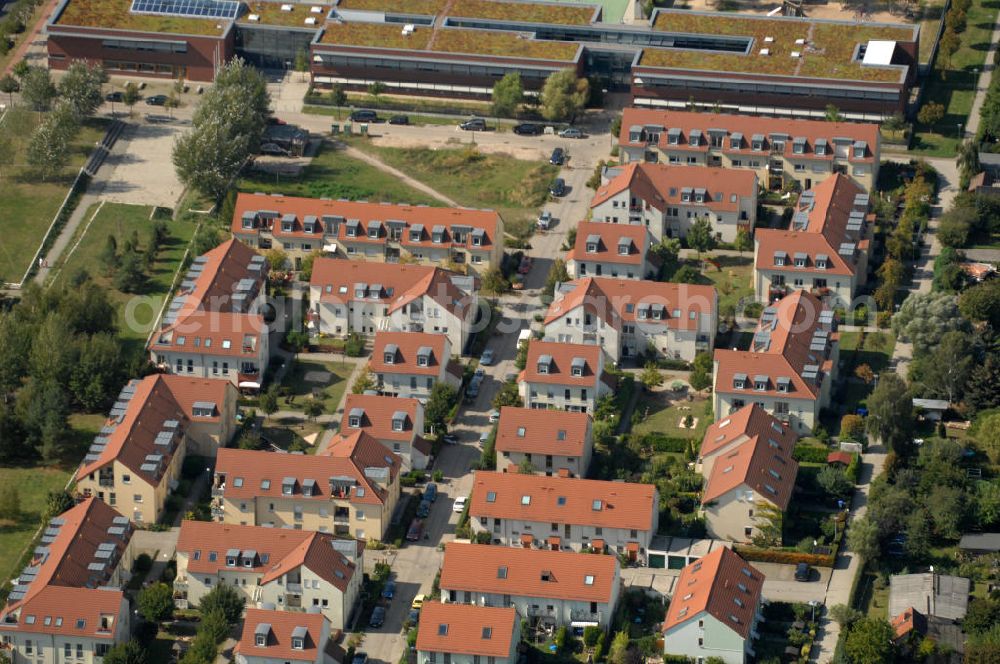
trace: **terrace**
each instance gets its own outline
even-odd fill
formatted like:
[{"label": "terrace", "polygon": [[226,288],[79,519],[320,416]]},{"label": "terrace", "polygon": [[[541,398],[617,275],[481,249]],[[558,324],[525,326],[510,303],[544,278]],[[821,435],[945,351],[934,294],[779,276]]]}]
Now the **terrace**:
[{"label": "terrace", "polygon": [[447,4],[446,0],[341,0],[337,5],[337,9],[347,10],[385,12],[391,13],[421,15],[437,15]]},{"label": "terrace", "polygon": [[[283,3],[275,2],[247,2],[248,10],[238,18],[238,24],[256,24],[307,29],[315,31],[324,23],[330,10],[330,5],[321,3],[309,4],[291,3],[283,6],[292,6],[292,11],[282,11]],[[316,25],[310,25],[305,22],[309,17],[316,20]],[[322,12],[311,12],[313,6],[321,8]],[[248,18],[252,15],[256,15],[259,19],[253,22]]]},{"label": "terrace", "polygon": [[135,32],[178,34],[200,36],[221,36],[228,27],[229,21],[223,19],[203,18],[192,18],[147,14],[135,14],[130,12],[131,0],[70,0],[65,6],[53,23],[59,25],[137,31]]},{"label": "terrace", "polygon": [[515,2],[500,2],[492,0],[458,0],[450,7],[449,16],[535,23],[574,25],[589,25],[594,17],[597,5],[572,5],[549,3]]}]

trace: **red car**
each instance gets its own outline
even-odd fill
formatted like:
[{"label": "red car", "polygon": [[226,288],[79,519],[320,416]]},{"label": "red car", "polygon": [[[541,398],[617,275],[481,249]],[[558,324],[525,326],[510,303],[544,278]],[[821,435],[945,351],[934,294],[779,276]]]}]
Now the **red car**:
[{"label": "red car", "polygon": [[406,535],[406,540],[413,542],[420,540],[423,530],[423,523],[421,519],[415,518],[411,523],[411,524]]},{"label": "red car", "polygon": [[528,274],[532,268],[533,262],[532,258],[528,256],[524,256],[521,261],[517,271],[521,274],[524,275]]}]

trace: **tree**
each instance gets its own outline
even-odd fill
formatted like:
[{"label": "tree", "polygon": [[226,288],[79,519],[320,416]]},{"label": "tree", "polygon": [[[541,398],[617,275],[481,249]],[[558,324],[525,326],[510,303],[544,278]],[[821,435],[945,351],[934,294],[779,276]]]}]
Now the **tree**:
[{"label": "tree", "polygon": [[43,180],[47,180],[60,173],[67,164],[69,144],[76,127],[67,127],[57,115],[48,118],[39,125],[32,134],[27,147],[26,156],[27,163]]},{"label": "tree", "polygon": [[99,108],[103,101],[102,92],[102,86],[107,82],[108,78],[102,66],[98,64],[92,65],[84,61],[77,60],[71,63],[66,72],[61,79],[58,88],[60,98],[69,105],[78,121],[90,116]]},{"label": "tree", "polygon": [[1000,329],[1000,280],[993,279],[973,286],[964,291],[959,298],[958,305],[959,310],[964,317],[975,322],[988,322],[992,328],[996,330]]},{"label": "tree", "polygon": [[313,398],[315,399],[309,399],[305,404],[303,409],[306,416],[309,421],[313,421],[324,412],[323,401]]},{"label": "tree", "polygon": [[271,271],[276,272],[284,270],[289,262],[287,253],[281,249],[277,248],[272,248],[267,252],[265,256],[271,270]]},{"label": "tree", "polygon": [[1000,406],[1000,359],[994,354],[988,354],[983,363],[973,368],[966,386],[965,397],[965,404],[974,411],[979,411]]},{"label": "tree", "polygon": [[960,248],[966,245],[972,228],[978,223],[978,214],[974,207],[954,206],[941,217],[937,233],[939,241],[946,247]]},{"label": "tree", "polygon": [[837,107],[833,104],[827,104],[825,111],[825,119],[830,122],[843,122],[844,118]]},{"label": "tree", "polygon": [[840,429],[840,439],[860,442],[863,439],[865,426],[863,418],[855,414],[847,414],[842,417]]},{"label": "tree", "polygon": [[375,389],[376,385],[375,379],[368,365],[365,365],[362,369],[354,383],[351,390],[353,394],[362,394],[368,391]]},{"label": "tree", "polygon": [[640,377],[640,381],[648,391],[663,384],[664,378],[657,365],[655,362],[647,362]]},{"label": "tree", "polygon": [[823,490],[835,498],[840,499],[846,499],[850,494],[854,487],[853,483],[847,476],[843,470],[829,466],[824,466],[817,475],[817,482]]},{"label": "tree", "polygon": [[29,66],[27,71],[21,78],[20,83],[21,97],[32,109],[39,112],[48,111],[51,107],[57,93],[56,88],[47,69],[41,67]]},{"label": "tree", "polygon": [[924,358],[920,358],[920,380],[926,394],[934,398],[945,399],[951,403],[957,403],[963,395],[974,365],[974,358],[969,352],[973,345],[970,335],[961,331],[951,331],[944,334],[932,353]]},{"label": "tree", "polygon": [[380,81],[376,81],[370,84],[369,84],[367,88],[368,94],[372,97],[374,102],[378,103],[380,96],[385,92],[386,88],[385,84]]},{"label": "tree", "polygon": [[215,610],[221,610],[227,622],[233,624],[240,620],[245,604],[245,600],[238,591],[229,585],[220,584],[213,587],[201,600],[198,607],[202,614],[206,615]]},{"label": "tree", "polygon": [[978,634],[986,632],[996,625],[1000,625],[1000,602],[995,599],[974,597],[968,604],[967,612],[962,622],[963,630],[969,634]]},{"label": "tree", "polygon": [[530,475],[535,474],[535,469],[533,464],[531,460],[525,455],[517,466],[517,473],[525,475]]},{"label": "tree", "polygon": [[979,153],[979,149],[976,141],[963,141],[959,146],[956,158],[956,164],[959,169],[963,190],[967,188],[970,180],[980,170]]},{"label": "tree", "polygon": [[300,279],[305,282],[310,281],[313,267],[316,259],[322,256],[322,252],[318,250],[315,250],[306,255],[302,260],[300,266]]},{"label": "tree", "polygon": [[138,251],[134,249],[123,253],[120,264],[115,274],[113,282],[116,289],[124,293],[140,293],[144,290],[147,280],[146,264],[144,258]]},{"label": "tree", "polygon": [[133,639],[127,642],[114,644],[106,653],[103,658],[103,664],[146,664],[146,649]]},{"label": "tree", "polygon": [[926,126],[934,125],[944,117],[945,110],[943,104],[931,101],[924,104],[920,109],[917,117],[919,122]]},{"label": "tree", "polygon": [[114,335],[106,333],[100,333],[83,337],[78,344],[77,360],[73,368],[69,381],[69,388],[76,402],[89,412],[100,410],[109,405],[119,388],[125,381],[124,363],[121,353],[121,345]]},{"label": "tree", "polygon": [[543,298],[552,298],[557,283],[564,283],[570,280],[564,259],[556,258],[553,262],[542,290]]},{"label": "tree", "polygon": [[697,390],[701,390],[705,389],[711,385],[711,375],[713,368],[713,359],[711,354],[707,352],[703,352],[696,355],[693,365],[693,370],[690,377],[690,384],[693,389]]},{"label": "tree", "polygon": [[[940,57],[944,66],[940,71],[942,79],[946,77],[946,71],[950,68],[952,58],[961,45],[961,41],[955,31],[949,27],[944,32],[939,40],[938,49],[938,57]],[[918,116],[918,120],[922,123],[928,125],[933,124],[938,121],[944,116],[943,105],[930,102],[922,107]],[[932,104],[941,107],[940,116],[935,109],[935,119],[927,121],[921,117],[925,109]]]},{"label": "tree", "polygon": [[279,408],[279,398],[277,386],[273,384],[260,395],[258,400],[258,404],[262,412],[264,412],[268,420]]},{"label": "tree", "polygon": [[553,73],[547,78],[539,97],[543,118],[552,121],[572,121],[585,106],[589,95],[589,82],[584,78],[577,78],[576,73],[573,69],[564,69]]},{"label": "tree", "polygon": [[734,246],[741,256],[743,252],[753,250],[753,239],[747,229],[741,226],[737,231]]},{"label": "tree", "polygon": [[851,664],[888,664],[895,660],[895,647],[894,643],[895,631],[887,620],[880,618],[865,617],[856,621],[847,633],[844,644],[844,651]]},{"label": "tree", "polygon": [[13,484],[8,483],[0,487],[0,519],[16,523],[21,518],[21,500],[18,486]]},{"label": "tree", "polygon": [[846,630],[855,622],[864,616],[862,612],[852,607],[842,604],[833,605],[829,610],[829,614],[832,619],[839,624],[841,628]]},{"label": "tree", "polygon": [[338,110],[338,120],[339,118],[339,111],[347,102],[347,96],[342,84],[337,83],[332,85],[329,94],[331,102]]},{"label": "tree", "polygon": [[914,347],[914,356],[925,354],[938,343],[946,332],[962,328],[966,325],[961,316],[958,307],[958,299],[954,294],[940,293],[912,293],[904,302],[899,311],[892,319],[892,328],[901,340],[912,343]]},{"label": "tree", "polygon": [[965,513],[964,493],[962,489],[952,486],[937,485],[931,491],[926,501],[927,509],[933,523],[935,534],[940,538],[956,540],[960,537]]},{"label": "tree", "polygon": [[155,583],[140,590],[138,597],[138,610],[145,620],[156,623],[169,619],[172,615],[174,607],[172,588],[168,584],[162,583]]},{"label": "tree", "polygon": [[446,424],[451,414],[452,409],[457,400],[458,395],[454,387],[438,380],[432,388],[426,404],[424,412],[425,422],[434,433],[441,434],[446,432]]},{"label": "tree", "polygon": [[8,94],[9,102],[9,106],[13,108],[13,93],[19,90],[20,86],[16,78],[9,74],[8,74],[0,78],[0,93]]},{"label": "tree", "polygon": [[509,283],[505,278],[499,267],[492,266],[482,275],[481,290],[488,295],[498,296],[509,290]]},{"label": "tree", "polygon": [[48,492],[46,503],[46,508],[43,515],[45,521],[46,521],[61,514],[75,505],[73,498],[66,490],[53,490]]},{"label": "tree", "polygon": [[864,562],[876,560],[880,553],[880,544],[879,525],[870,517],[866,515],[858,519],[853,520],[847,531],[847,543],[850,550],[856,552]]},{"label": "tree", "polygon": [[492,106],[494,115],[506,117],[514,116],[523,100],[524,92],[520,72],[507,72],[502,79],[495,84],[492,93]]},{"label": "tree", "polygon": [[122,102],[129,108],[129,113],[131,116],[133,107],[140,100],[141,96],[140,92],[136,84],[130,81],[126,83],[126,84],[123,90]]},{"label": "tree", "polygon": [[715,248],[716,244],[716,240],[710,223],[707,217],[702,217],[696,219],[689,229],[686,236],[688,245],[696,250],[700,259],[702,253]]},{"label": "tree", "polygon": [[880,378],[877,386],[868,399],[868,417],[866,421],[867,430],[899,455],[903,455],[908,452],[911,441],[910,435],[913,425],[913,410],[911,397],[905,381],[894,373],[884,373]]},{"label": "tree", "polygon": [[629,635],[627,631],[620,631],[615,634],[608,652],[607,660],[608,664],[629,664],[628,649],[629,651]]},{"label": "tree", "polygon": [[896,112],[891,116],[885,119],[882,124],[883,129],[893,134],[895,134],[906,128],[906,120],[904,115],[900,112]]},{"label": "tree", "polygon": [[492,404],[494,408],[498,410],[506,406],[523,407],[523,401],[519,394],[517,384],[512,382],[505,382],[498,390],[494,397]]},{"label": "tree", "polygon": [[214,123],[197,126],[177,139],[173,149],[172,160],[180,180],[184,183],[213,198],[221,198],[225,193],[251,153],[249,142],[250,137],[246,135],[231,137],[223,124]]},{"label": "tree", "polygon": [[855,368],[855,376],[862,380],[866,385],[870,385],[874,381],[875,375],[869,364],[861,364]]}]

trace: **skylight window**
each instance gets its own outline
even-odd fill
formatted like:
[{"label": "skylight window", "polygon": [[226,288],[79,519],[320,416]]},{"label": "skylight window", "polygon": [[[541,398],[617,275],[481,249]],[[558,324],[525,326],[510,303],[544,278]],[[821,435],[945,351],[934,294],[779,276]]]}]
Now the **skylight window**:
[{"label": "skylight window", "polygon": [[596,578],[592,575],[585,575],[584,580],[585,585],[589,586],[594,584],[594,578]]},{"label": "skylight window", "polygon": [[482,629],[482,639],[491,639],[492,633],[492,628],[488,626],[484,626]]},{"label": "skylight window", "polygon": [[531,496],[529,495],[523,495],[521,499],[521,504],[525,506],[530,505],[531,501]]},{"label": "skylight window", "polygon": [[441,636],[446,636],[448,633],[448,624],[439,624],[438,629],[438,635]]},{"label": "skylight window", "polygon": [[488,491],[487,494],[486,498],[486,502],[493,503],[496,501],[496,492],[492,491]]}]

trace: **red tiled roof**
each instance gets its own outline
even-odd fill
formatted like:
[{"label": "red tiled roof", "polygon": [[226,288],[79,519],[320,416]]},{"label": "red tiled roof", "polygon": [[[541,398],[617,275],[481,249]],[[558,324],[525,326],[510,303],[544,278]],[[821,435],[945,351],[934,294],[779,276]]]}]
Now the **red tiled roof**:
[{"label": "red tiled roof", "polygon": [[[262,316],[250,314],[197,311],[187,315],[182,319],[154,334],[149,346],[151,351],[178,351],[187,353],[252,358],[256,358],[262,334],[266,334],[266,324]],[[238,369],[235,365],[230,370]]]},{"label": "red tiled roof", "polygon": [[[717,308],[717,294],[713,286],[709,286],[601,277],[587,277],[568,282],[576,288],[550,304],[545,320],[545,325],[555,321],[582,305],[586,311],[592,313],[616,329],[620,329],[622,322],[640,324],[644,326],[661,325],[671,329],[688,330],[699,329],[700,314],[711,315]],[[643,319],[638,318],[640,312],[651,306],[663,307],[660,319],[653,318],[655,312],[649,311]]]},{"label": "red tiled roof", "polygon": [[[451,356],[445,351],[448,344],[447,335],[416,332],[400,332],[378,331],[375,336],[369,365],[373,373],[402,373],[420,375],[438,376],[442,371],[442,365],[446,366]],[[431,352],[427,366],[420,366],[417,361],[418,351],[422,348],[429,348]],[[386,348],[390,345],[395,345],[394,362],[390,364],[385,363]]]},{"label": "red tiled roof", "polygon": [[827,464],[838,463],[848,467],[853,460],[853,454],[845,451],[835,451],[828,454],[827,459]]},{"label": "red tiled roof", "polygon": [[[418,412],[423,408],[416,398],[363,394],[348,394],[346,398],[340,432],[346,436],[359,430],[350,426],[350,417],[357,408],[364,411],[360,429],[378,440],[391,440],[408,441],[424,432],[415,430]],[[392,425],[393,417],[396,412],[405,412],[407,417],[402,431],[394,431]]]},{"label": "red tiled roof", "polygon": [[[578,222],[573,257],[577,260],[586,260],[633,265],[640,265],[647,259],[648,249],[652,242],[650,233],[645,226],[634,224],[612,224],[587,221]],[[600,236],[596,252],[589,252],[587,247],[592,235]],[[628,240],[628,255],[621,255],[619,245],[623,238]]]},{"label": "red tiled roof", "polygon": [[710,425],[704,435],[700,450],[700,457],[707,458],[736,441],[741,442],[756,437],[775,439],[787,453],[791,452],[798,437],[790,428],[756,404],[749,404],[729,416]]},{"label": "red tiled roof", "polygon": [[524,597],[560,599],[570,601],[610,603],[618,578],[618,562],[617,557],[559,551],[516,548],[451,542],[446,545],[440,580],[441,589]]},{"label": "red tiled roof", "polygon": [[900,639],[908,635],[915,630],[921,633],[926,633],[927,618],[921,613],[912,607],[908,607],[900,614],[893,619],[891,623],[894,630],[896,639]]},{"label": "red tiled roof", "polygon": [[[526,367],[519,380],[526,382],[591,387],[597,384],[599,375],[603,373],[604,355],[601,346],[592,344],[568,344],[532,339],[529,344]],[[572,364],[575,358],[582,358],[585,362],[581,376],[572,376]],[[552,361],[549,365],[548,373],[543,374],[538,372],[539,359],[544,356],[549,356]]]},{"label": "red tiled roof", "polygon": [[29,634],[48,634],[69,637],[84,637],[111,641],[115,636],[117,621],[127,615],[128,605],[121,590],[109,588],[92,588],[49,585],[44,587],[28,601],[21,603],[18,622],[0,621],[0,632],[17,631]]},{"label": "red tiled roof", "polygon": [[734,489],[748,487],[773,503],[783,511],[787,508],[793,493],[799,464],[791,457],[792,447],[783,447],[774,437],[756,435],[727,452],[721,453],[714,464],[705,484],[702,497],[703,505],[716,500]]},{"label": "red tiled roof", "polygon": [[[623,113],[619,141],[621,145],[641,146],[646,144],[630,142],[630,128],[634,126],[662,126],[658,145],[664,149],[706,152],[708,148],[708,129],[725,129],[726,135],[721,151],[728,154],[759,155],[766,159],[772,148],[770,134],[784,134],[790,137],[785,143],[784,156],[797,159],[832,160],[834,153],[833,138],[866,141],[867,147],[864,159],[854,159],[853,150],[849,151],[848,160],[852,163],[871,163],[874,159],[873,149],[879,142],[879,128],[875,123],[834,122],[732,114],[720,114],[674,110],[626,108]],[[805,154],[793,154],[793,139],[797,137],[807,138]],[[764,151],[752,151],[751,139],[754,134],[764,134]],[[669,145],[668,131],[673,127],[681,130],[680,145]],[[700,129],[702,136],[699,146],[690,146],[687,141],[692,129]],[[816,140],[821,138],[827,141],[827,155],[815,155]],[[735,149],[728,147],[732,133],[742,133],[741,148]]]},{"label": "red tiled roof", "polygon": [[[327,644],[321,642],[324,623],[328,620],[320,613],[308,613],[257,609],[247,607],[240,639],[233,651],[246,657],[268,658],[278,660],[315,662],[319,653]],[[292,649],[292,634],[299,627],[307,629],[302,649]],[[256,632],[263,625],[268,625],[265,647],[256,646]]]},{"label": "red tiled roof", "polygon": [[706,612],[730,628],[746,640],[749,635],[761,594],[764,578],[763,574],[743,560],[738,554],[727,548],[719,548],[683,569],[676,583],[663,625],[663,631],[669,640],[669,632],[678,626]]},{"label": "red tiled roof", "polygon": [[580,457],[585,453],[587,436],[592,422],[590,415],[582,412],[555,411],[505,406],[500,409],[500,416],[495,439],[495,447],[498,452],[516,452],[576,457]]},{"label": "red tiled roof", "polygon": [[271,528],[185,520],[181,524],[176,551],[188,554],[188,571],[203,574],[215,574],[227,567],[226,553],[230,550],[253,551],[257,554],[253,567],[247,568],[241,564],[239,569],[263,573],[262,585],[300,566],[304,566],[342,591],[346,589],[348,583],[355,570],[356,565],[334,549],[332,543],[335,538],[329,534],[310,531]]},{"label": "red tiled roof", "polygon": [[[700,166],[684,166],[639,162],[633,162],[621,167],[621,172],[607,183],[598,188],[591,203],[591,209],[627,189],[634,197],[662,212],[667,206],[686,205],[702,205],[717,213],[738,211],[741,198],[753,197],[757,192],[757,177],[755,171],[750,169],[729,169]],[[705,200],[703,204],[695,203],[694,198],[686,202],[682,200],[683,189],[705,189]],[[734,202],[733,195],[738,198]]]},{"label": "red tiled roof", "polygon": [[[399,243],[410,246],[460,246],[479,249],[491,248],[501,230],[502,221],[498,213],[492,210],[464,208],[434,207],[399,204],[376,203],[240,193],[237,198],[231,227],[233,233],[239,235],[254,231],[242,227],[243,214],[249,212],[272,211],[278,214],[277,218],[270,222],[259,217],[255,221],[256,228],[270,231],[277,237],[313,238],[322,239],[326,232],[323,216],[341,217],[336,239],[350,242],[367,241],[372,221],[380,222],[379,237],[373,241],[387,242],[387,224],[391,221],[403,222],[405,228]],[[485,230],[481,245],[473,245],[471,234],[467,233],[463,242],[454,242],[453,226]],[[295,215],[292,232],[282,230],[281,217],[287,214]],[[358,237],[347,237],[347,220],[358,220]],[[440,243],[433,243],[432,232],[435,226],[444,226],[444,235]],[[306,216],[314,216],[316,232],[306,234],[304,223]],[[411,240],[411,231],[421,230],[421,241]]]},{"label": "red tiled roof", "polygon": [[434,602],[426,602],[422,607],[416,646],[417,651],[505,658],[511,654],[517,617],[516,609],[512,607],[504,608]]},{"label": "red tiled roof", "polygon": [[[364,470],[371,467],[388,468],[391,478],[398,474],[401,462],[399,458],[372,437],[360,432],[350,450],[345,455],[303,455],[229,448],[219,449],[215,474],[224,474],[226,478],[225,497],[233,499],[244,499],[262,497],[278,497],[282,495],[282,483],[285,478],[295,478],[293,497],[300,500],[327,501],[336,498],[346,499],[355,504],[384,504],[388,497],[386,491],[365,475]],[[331,477],[350,477],[356,483],[345,496],[332,495],[329,481]],[[304,483],[306,479],[314,481],[313,495],[303,495]]]},{"label": "red tiled roof", "polygon": [[470,515],[538,522],[559,523],[647,531],[652,527],[655,511],[659,509],[655,486],[646,484],[476,471],[470,504]]}]

